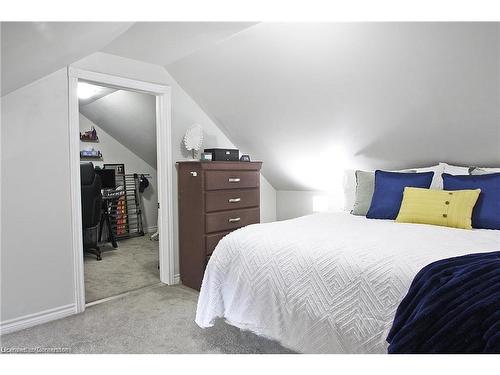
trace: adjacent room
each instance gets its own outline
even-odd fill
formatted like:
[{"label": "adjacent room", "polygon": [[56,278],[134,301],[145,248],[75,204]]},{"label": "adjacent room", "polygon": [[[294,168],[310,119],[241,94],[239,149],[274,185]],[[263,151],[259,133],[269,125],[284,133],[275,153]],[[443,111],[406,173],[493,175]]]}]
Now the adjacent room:
[{"label": "adjacent room", "polygon": [[159,257],[157,221],[158,217],[156,130],[156,100],[154,96],[130,91],[114,89],[81,81],[78,85],[80,148],[80,173],[82,197],[82,215],[84,258],[85,301],[89,303],[159,283]]},{"label": "adjacent room", "polygon": [[1,143],[1,348],[7,352],[60,351],[65,353],[254,354],[500,354],[500,22],[1,22]]}]

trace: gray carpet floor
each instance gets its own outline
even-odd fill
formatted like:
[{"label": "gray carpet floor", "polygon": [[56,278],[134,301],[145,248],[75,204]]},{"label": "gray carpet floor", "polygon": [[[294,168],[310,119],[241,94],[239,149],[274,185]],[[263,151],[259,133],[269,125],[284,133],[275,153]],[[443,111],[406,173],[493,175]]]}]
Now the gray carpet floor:
[{"label": "gray carpet floor", "polygon": [[102,261],[97,261],[95,255],[85,253],[84,261],[85,297],[86,303],[91,302],[101,299],[121,294],[129,291],[159,283],[160,279],[158,267],[159,253],[158,242],[149,240],[149,235],[127,239],[118,241],[118,248],[115,249],[108,243],[101,247],[102,253]]},{"label": "gray carpet floor", "polygon": [[238,329],[219,320],[213,328],[201,329],[194,322],[198,292],[182,286],[168,286],[160,284],[132,292],[124,296],[88,307],[84,313],[34,327],[0,337],[1,347],[54,348],[67,348],[72,353],[292,353],[277,343]]}]

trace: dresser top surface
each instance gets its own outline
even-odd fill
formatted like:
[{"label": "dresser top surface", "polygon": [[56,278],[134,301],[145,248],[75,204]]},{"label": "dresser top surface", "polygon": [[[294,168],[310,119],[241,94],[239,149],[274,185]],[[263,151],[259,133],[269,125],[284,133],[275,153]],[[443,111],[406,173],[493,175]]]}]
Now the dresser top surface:
[{"label": "dresser top surface", "polygon": [[262,165],[262,161],[241,162],[243,161],[210,161],[189,160],[185,161],[179,161],[176,163],[180,168],[185,166],[190,167],[196,166],[202,169],[213,170],[260,170]]}]

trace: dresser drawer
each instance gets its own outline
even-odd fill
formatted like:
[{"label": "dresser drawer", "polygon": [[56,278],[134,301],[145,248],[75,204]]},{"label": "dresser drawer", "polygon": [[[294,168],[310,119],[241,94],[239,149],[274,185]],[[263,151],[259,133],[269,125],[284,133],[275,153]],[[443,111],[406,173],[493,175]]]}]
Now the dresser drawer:
[{"label": "dresser drawer", "polygon": [[205,237],[205,241],[206,255],[209,256],[212,254],[220,240],[225,236],[231,232],[229,230],[228,232],[224,232],[215,234],[207,235]]},{"label": "dresser drawer", "polygon": [[206,212],[220,211],[223,210],[236,209],[259,206],[260,200],[260,193],[258,189],[233,189],[231,190],[225,190],[209,191],[205,193],[205,208]]},{"label": "dresser drawer", "polygon": [[205,189],[208,190],[236,189],[243,188],[257,188],[260,184],[260,171],[205,171]]},{"label": "dresser drawer", "polygon": [[205,216],[206,220],[205,221],[206,232],[210,233],[230,230],[245,226],[250,224],[259,223],[260,219],[260,208],[253,208],[251,209],[247,209],[227,211],[207,214]]}]

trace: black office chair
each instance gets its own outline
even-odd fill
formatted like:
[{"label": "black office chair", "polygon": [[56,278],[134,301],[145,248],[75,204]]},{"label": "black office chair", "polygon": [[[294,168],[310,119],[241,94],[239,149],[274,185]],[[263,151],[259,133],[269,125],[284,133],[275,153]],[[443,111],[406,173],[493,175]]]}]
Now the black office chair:
[{"label": "black office chair", "polygon": [[85,251],[96,255],[97,260],[101,260],[101,252],[98,243],[98,226],[100,221],[102,200],[101,187],[101,178],[95,172],[93,163],[80,163],[81,181],[81,192],[82,214],[83,246]]}]

